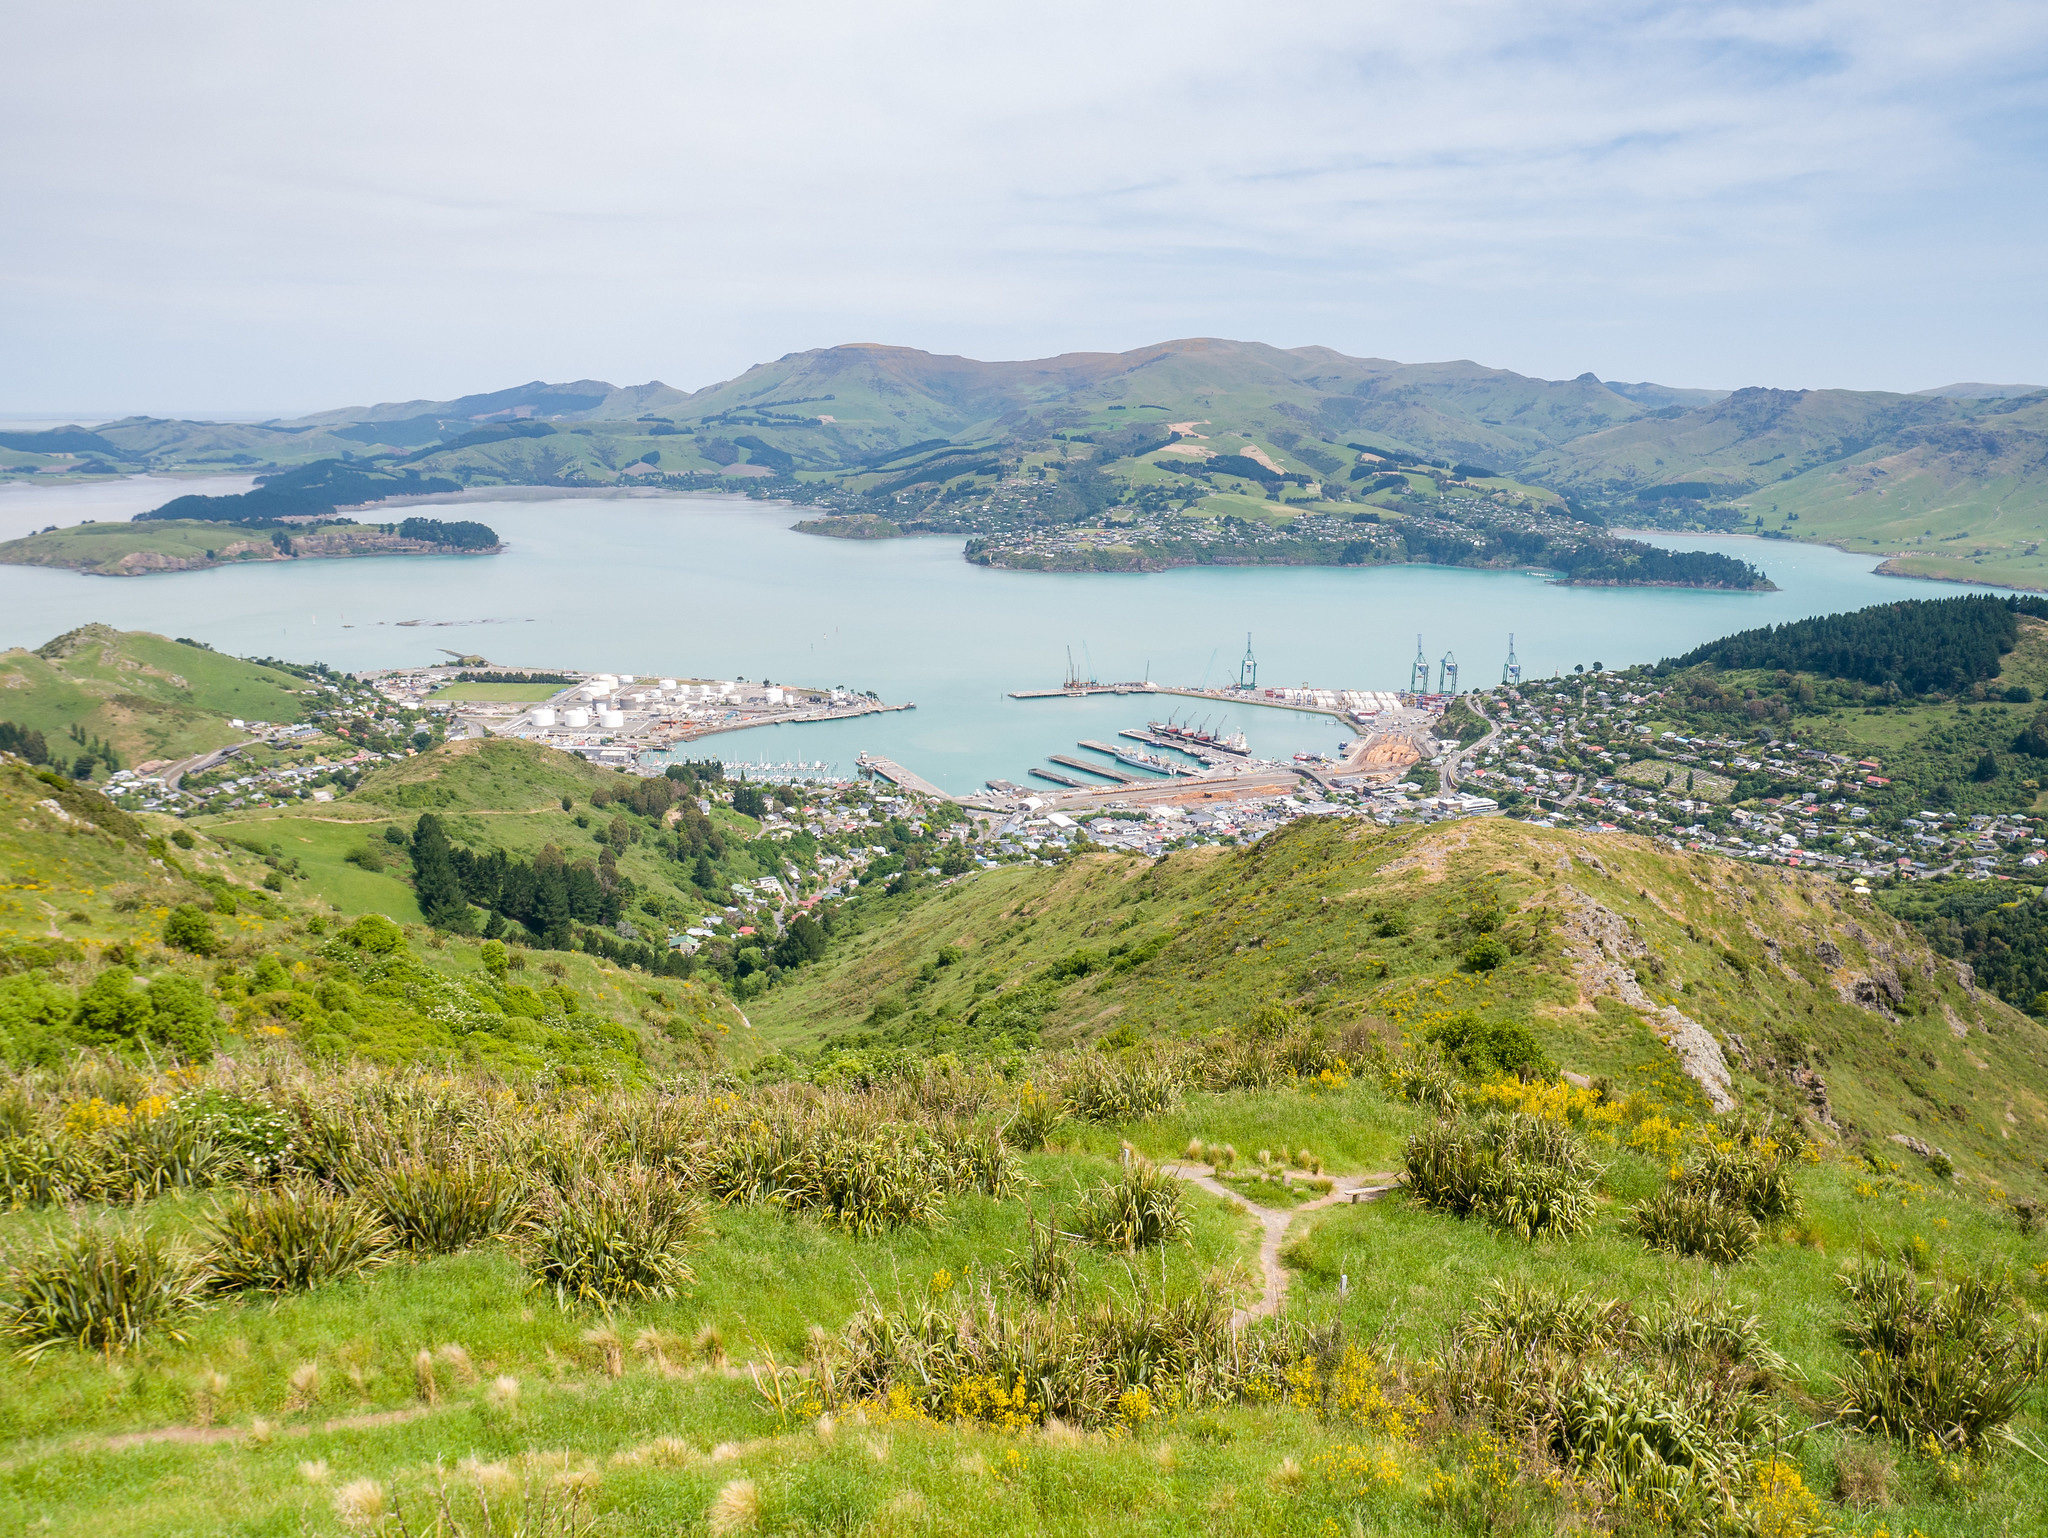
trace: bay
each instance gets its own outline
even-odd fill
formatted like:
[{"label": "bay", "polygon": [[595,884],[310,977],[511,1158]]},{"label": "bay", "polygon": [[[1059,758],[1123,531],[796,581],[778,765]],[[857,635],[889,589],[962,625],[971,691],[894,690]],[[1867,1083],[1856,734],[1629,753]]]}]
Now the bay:
[{"label": "bay", "polygon": [[[1262,683],[1390,690],[1406,687],[1419,633],[1431,667],[1454,653],[1465,685],[1498,683],[1511,634],[1528,679],[1589,665],[1654,661],[1731,631],[1894,600],[1972,590],[1876,575],[1872,557],[1788,542],[1705,536],[1640,536],[1671,548],[1723,550],[1763,566],[1779,587],[1770,593],[1560,587],[1539,574],[1412,566],[1368,568],[1191,568],[1159,573],[1062,575],[995,571],[966,564],[954,536],[857,543],[791,534],[797,511],[738,497],[475,501],[426,513],[487,521],[509,542],[503,555],[263,563],[118,580],[36,568],[0,567],[0,643],[32,646],[90,620],[203,640],[226,652],[322,661],[347,669],[428,664],[471,652],[511,666],[843,685],[918,704],[913,712],[717,735],[693,751],[755,761],[824,761],[848,770],[860,750],[889,756],[957,794],[996,776],[1018,781],[1045,756],[1171,711],[1248,735],[1255,753],[1331,750],[1346,733],[1332,718],[1294,711],[1142,696],[1013,701],[1007,690],[1057,686],[1069,657],[1093,677],[1212,685],[1234,680],[1250,633]],[[7,489],[0,506],[39,526],[77,522],[108,487]]]}]

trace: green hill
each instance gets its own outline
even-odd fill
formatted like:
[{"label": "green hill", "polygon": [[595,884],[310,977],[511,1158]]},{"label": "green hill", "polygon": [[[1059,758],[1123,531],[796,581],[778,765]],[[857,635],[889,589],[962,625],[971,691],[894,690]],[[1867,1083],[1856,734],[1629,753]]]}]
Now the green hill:
[{"label": "green hill", "polygon": [[[1078,857],[873,901],[828,958],[752,1005],[753,1037],[709,984],[333,914],[293,857],[245,852],[246,822],[163,845],[73,791],[0,763],[0,830],[16,932],[0,938],[0,1048],[11,1064],[1,1149],[0,1421],[11,1459],[0,1515],[42,1532],[364,1533],[407,1530],[573,1532],[1281,1533],[2009,1534],[2043,1519],[2041,1146],[2048,1131],[2048,1044],[2041,1026],[1981,994],[1880,910],[1813,878],[1494,820],[1394,830],[1307,821],[1244,851]],[[513,826],[575,769],[475,750],[364,785],[389,802],[443,790],[449,815]],[[1716,1208],[1740,1243],[1717,1262],[1645,1243],[1646,1213]],[[1439,1178],[1461,1148],[1518,1137],[1473,1204]],[[213,956],[168,944],[178,907],[209,910]],[[117,1311],[93,1287],[150,1270]]]},{"label": "green hill", "polygon": [[[0,475],[94,474],[335,465],[411,473],[464,486],[753,485],[839,511],[977,532],[1072,520],[1113,506],[1153,512],[1172,478],[1152,456],[1173,422],[1225,453],[1254,448],[1337,505],[1391,495],[1366,450],[1420,469],[1490,471],[1613,523],[1737,529],[1887,553],[1902,574],[2048,586],[2048,396],[2025,387],[1957,386],[1917,393],[1750,387],[1727,393],[1642,383],[1539,379],[1462,360],[1420,364],[1214,338],[1185,338],[1119,353],[1074,353],[1038,360],[985,361],[868,343],[799,351],[694,392],[591,380],[529,384],[443,401],[413,400],[325,412],[290,422],[227,424],[139,418],[0,441]],[[1083,466],[1104,478],[1075,495],[1042,495]]]},{"label": "green hill", "polygon": [[206,647],[142,632],[124,632],[96,623],[69,632],[32,651],[18,648],[0,653],[0,717],[44,734],[54,755],[67,752],[75,731],[109,744],[127,767],[151,759],[175,759],[244,739],[245,734],[228,723],[235,718],[288,724],[304,718],[306,680],[289,672],[217,653]]},{"label": "green hill", "polygon": [[[1578,835],[1498,819],[1427,829],[1297,823],[1242,854],[1178,853],[1159,863],[1109,855],[1077,860],[1055,874],[1010,869],[973,876],[887,923],[871,923],[793,986],[777,990],[750,1011],[767,1041],[788,1050],[885,1064],[892,1056],[1150,1039],[1247,1024],[1272,1009],[1331,1035],[1414,1047],[1455,1021],[1524,1028],[1556,1067],[1707,1111],[1722,1064],[1735,1099],[1802,1122],[1827,1143],[1876,1148],[1900,1133],[1940,1142],[1982,1187],[2048,1192],[2038,1150],[2048,1131],[2048,1028],[1971,986],[1916,933],[1830,881],[1672,852],[1644,840]],[[1506,943],[1499,963],[1477,968],[1469,959],[1483,934]]]}]

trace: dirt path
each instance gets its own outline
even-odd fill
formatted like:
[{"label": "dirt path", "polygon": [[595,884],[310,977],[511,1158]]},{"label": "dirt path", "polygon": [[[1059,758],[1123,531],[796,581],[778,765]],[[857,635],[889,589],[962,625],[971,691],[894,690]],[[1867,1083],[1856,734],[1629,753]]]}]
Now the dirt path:
[{"label": "dirt path", "polygon": [[1262,1231],[1259,1258],[1263,1294],[1256,1304],[1233,1311],[1233,1329],[1250,1321],[1275,1315],[1284,1300],[1290,1279],[1278,1256],[1295,1217],[1340,1203],[1372,1201],[1394,1187],[1396,1176],[1392,1173],[1337,1178],[1337,1187],[1328,1194],[1287,1210],[1265,1207],[1221,1183],[1210,1165],[1180,1163],[1161,1166],[1167,1171],[1205,1191],[1237,1204],[1260,1223]]}]

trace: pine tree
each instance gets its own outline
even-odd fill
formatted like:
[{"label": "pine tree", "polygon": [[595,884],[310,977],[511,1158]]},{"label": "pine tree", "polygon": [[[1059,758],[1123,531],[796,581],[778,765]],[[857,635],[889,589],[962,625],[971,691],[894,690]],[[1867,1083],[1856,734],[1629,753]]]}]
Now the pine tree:
[{"label": "pine tree", "polygon": [[427,922],[435,928],[467,934],[475,922],[440,819],[432,813],[423,813],[416,824],[411,845],[416,896]]}]

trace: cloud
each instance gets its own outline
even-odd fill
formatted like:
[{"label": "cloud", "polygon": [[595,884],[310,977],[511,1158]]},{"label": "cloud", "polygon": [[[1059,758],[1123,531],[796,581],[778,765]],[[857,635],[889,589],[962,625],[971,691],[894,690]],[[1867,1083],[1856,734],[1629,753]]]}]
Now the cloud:
[{"label": "cloud", "polygon": [[275,7],[225,1],[128,10],[45,8],[9,19],[16,68],[0,108],[0,336],[12,360],[0,409],[318,407],[351,399],[455,393],[537,375],[701,384],[792,349],[865,338],[999,357],[1135,345],[1169,335],[1227,334],[1409,358],[1461,355],[1535,372],[1714,383],[1917,385],[2037,372],[2044,326],[2032,297],[2042,225],[2041,101],[2048,13],[2028,5],[1527,3],[1033,6],[640,4]]}]

